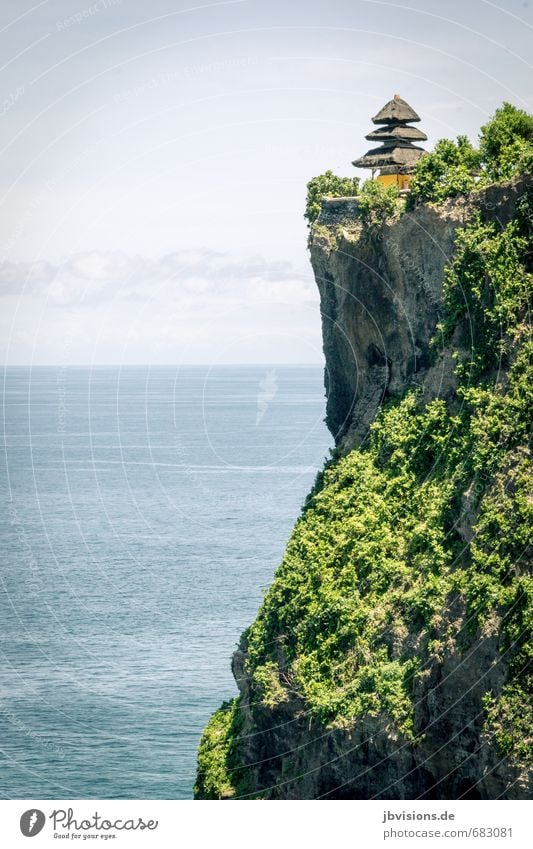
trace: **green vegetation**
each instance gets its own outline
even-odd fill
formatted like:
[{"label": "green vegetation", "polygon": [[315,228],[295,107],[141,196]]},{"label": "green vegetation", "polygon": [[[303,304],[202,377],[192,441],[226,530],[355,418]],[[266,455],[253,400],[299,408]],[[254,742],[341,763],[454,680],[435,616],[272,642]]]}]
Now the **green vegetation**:
[{"label": "green vegetation", "polygon": [[439,340],[449,342],[459,319],[467,322],[469,355],[467,363],[461,366],[467,370],[471,381],[488,368],[508,364],[508,356],[514,343],[510,328],[520,328],[520,316],[526,315],[530,280],[524,264],[527,248],[527,238],[523,234],[523,222],[514,221],[502,230],[494,222],[483,224],[480,215],[476,211],[469,226],[457,233],[456,240],[456,259],[445,271],[444,288],[446,315],[443,322],[438,326]]},{"label": "green vegetation", "polygon": [[440,203],[447,198],[468,193],[475,188],[482,188],[491,183],[506,180],[518,174],[531,171],[533,164],[533,116],[505,102],[481,129],[479,139],[479,148],[475,149],[465,136],[459,136],[456,142],[446,139],[438,141],[433,151],[419,160],[410,188],[408,199],[408,208],[412,208],[418,202]]},{"label": "green vegetation", "polygon": [[[514,455],[526,439],[533,397],[528,345],[527,305],[531,292],[531,275],[526,272],[527,245],[523,222],[515,221],[502,231],[475,218],[457,237],[457,251],[447,273],[445,295],[446,313],[442,331],[448,338],[458,324],[467,346],[461,349],[460,365],[462,406],[453,413],[441,399],[424,405],[412,391],[383,411],[372,428],[370,442],[329,467],[293,533],[283,561],[257,619],[246,635],[249,673],[259,684],[281,650],[286,664],[285,676],[292,691],[304,700],[312,714],[323,724],[344,723],[364,714],[386,714],[404,736],[412,737],[413,679],[440,642],[444,609],[456,595],[464,599],[468,611],[462,639],[474,634],[491,611],[499,610],[509,634],[528,585],[526,577],[518,577],[533,513],[527,493],[532,481],[529,456]],[[476,482],[478,515],[473,544],[467,550],[456,532],[463,494]],[[498,381],[498,368],[509,367],[506,390]],[[516,662],[513,694],[521,685],[520,662]],[[518,652],[517,637],[509,640],[508,653]]]},{"label": "green vegetation", "polygon": [[[499,648],[508,672],[502,692],[484,694],[485,732],[494,737],[502,754],[521,767],[530,764],[533,734],[532,625],[533,582],[530,574],[533,472],[529,444],[533,403],[532,340],[528,309],[532,294],[531,242],[533,215],[532,193],[525,191],[514,219],[504,228],[474,212],[465,227],[457,232],[454,255],[445,273],[443,316],[434,339],[435,357],[442,346],[453,349],[459,386],[454,401],[434,400],[426,404],[415,390],[386,406],[372,426],[369,440],[346,456],[328,461],[305,505],[257,618],[242,638],[253,701],[272,711],[289,698],[303,704],[309,718],[328,728],[349,726],[362,715],[380,716],[391,732],[417,743],[414,714],[417,687],[427,669],[449,651],[464,652],[483,632],[499,634]],[[505,115],[516,117],[521,151],[530,143],[523,113],[505,105],[482,130],[479,159],[466,140],[440,144],[438,156],[449,161],[443,172],[420,166],[419,192],[425,173],[434,199],[468,178],[466,161],[479,163],[487,175],[505,174],[513,141],[505,134]],[[237,756],[240,705],[237,699],[213,716],[200,746],[198,785],[209,798],[242,793],[246,773]],[[395,213],[379,191],[377,204],[364,186],[375,222]],[[464,525],[473,532],[470,544],[465,544]]]},{"label": "green vegetation", "polygon": [[314,178],[307,183],[307,196],[304,216],[310,224],[314,223],[318,218],[320,211],[321,202],[324,197],[335,197],[356,196],[359,192],[359,178],[346,178],[337,176],[330,169],[324,173]]},{"label": "green vegetation", "polygon": [[368,180],[363,184],[358,201],[358,209],[360,218],[366,225],[375,226],[379,226],[391,219],[398,213],[405,203],[400,200],[399,190],[395,185],[385,186],[375,180]]},{"label": "green vegetation", "polygon": [[234,785],[229,765],[231,758],[233,743],[240,729],[240,715],[237,698],[223,704],[220,709],[213,714],[203,734],[198,753],[198,772],[194,793],[204,799],[210,799],[231,798],[235,793]]},{"label": "green vegetation", "polygon": [[404,205],[396,186],[390,186],[386,187],[374,180],[367,180],[359,188],[359,178],[344,178],[334,175],[330,170],[325,173],[312,179],[307,185],[307,193],[306,208],[304,216],[311,225],[318,219],[321,207],[321,202],[324,197],[350,197],[357,196],[359,217],[366,225],[380,225],[395,216]]},{"label": "green vegetation", "polygon": [[505,687],[499,700],[494,699],[489,693],[485,698],[484,704],[487,715],[487,726],[493,731],[502,755],[510,756],[517,765],[525,770],[533,767],[533,740],[531,736],[531,730],[533,726],[533,702],[531,698],[533,682],[529,681],[527,690],[511,685]]},{"label": "green vegetation", "polygon": [[431,202],[438,203],[449,197],[468,193],[475,187],[481,163],[479,151],[475,150],[469,141],[465,136],[459,136],[456,142],[446,139],[438,141],[433,151],[420,159],[417,164],[415,173],[411,182],[408,206],[412,207],[416,201]]},{"label": "green vegetation", "polygon": [[533,117],[524,111],[519,109],[508,103],[504,103],[502,107],[498,109],[491,120],[481,128],[480,139],[480,150],[481,164],[488,182],[508,179],[518,173],[531,170],[533,163]]}]

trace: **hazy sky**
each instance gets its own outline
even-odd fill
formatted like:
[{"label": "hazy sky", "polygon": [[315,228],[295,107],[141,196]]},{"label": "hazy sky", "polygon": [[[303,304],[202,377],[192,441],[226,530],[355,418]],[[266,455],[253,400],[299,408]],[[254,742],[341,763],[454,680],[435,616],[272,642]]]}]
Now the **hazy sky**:
[{"label": "hazy sky", "polygon": [[350,160],[364,152],[371,116],[397,91],[419,112],[431,146],[440,137],[465,133],[475,140],[479,127],[504,99],[531,110],[533,4],[519,0],[438,0],[410,0],[408,4],[369,0],[238,0],[214,3],[173,0],[2,0],[0,15],[1,62],[0,137],[1,224],[0,277],[2,361],[11,364],[321,362],[321,342],[317,295],[306,253],[306,226],[302,217],[306,181],[329,168],[343,175],[355,174]]}]

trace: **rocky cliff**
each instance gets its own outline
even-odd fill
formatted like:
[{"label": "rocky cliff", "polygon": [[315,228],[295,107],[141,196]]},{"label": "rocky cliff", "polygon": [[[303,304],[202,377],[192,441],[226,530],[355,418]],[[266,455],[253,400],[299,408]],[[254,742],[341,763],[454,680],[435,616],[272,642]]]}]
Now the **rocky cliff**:
[{"label": "rocky cliff", "polygon": [[214,715],[201,741],[196,795],[200,798],[525,798],[530,796],[531,705],[529,640],[531,475],[528,432],[531,399],[528,310],[531,287],[531,179],[525,176],[437,206],[423,205],[377,225],[360,222],[356,199],[325,201],[310,239],[311,260],[320,294],[326,364],[327,422],[337,444],[335,456],[316,482],[256,622],[244,635],[232,663],[240,695]]},{"label": "rocky cliff", "polygon": [[529,177],[504,185],[490,187],[467,199],[451,200],[441,206],[423,205],[392,223],[365,227],[357,220],[357,200],[326,199],[310,240],[311,261],[320,293],[324,351],[326,363],[327,424],[339,446],[352,446],[363,439],[380,406],[387,397],[401,397],[407,386],[422,385],[426,397],[451,397],[456,387],[452,346],[441,346],[439,361],[430,368],[430,345],[443,309],[444,271],[454,252],[455,232],[469,220],[476,208],[503,227],[514,217],[517,199],[523,196]]}]

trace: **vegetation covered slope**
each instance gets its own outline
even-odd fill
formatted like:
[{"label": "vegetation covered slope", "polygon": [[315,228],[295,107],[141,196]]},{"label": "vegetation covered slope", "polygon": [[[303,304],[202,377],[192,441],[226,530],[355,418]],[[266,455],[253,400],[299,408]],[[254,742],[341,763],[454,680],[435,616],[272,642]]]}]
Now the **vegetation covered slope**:
[{"label": "vegetation covered slope", "polygon": [[[464,708],[446,704],[446,681],[452,657],[467,670],[472,657],[478,657],[475,682],[464,681],[461,687],[476,694],[446,746],[460,738],[465,760],[486,759],[494,784],[473,781],[464,794],[486,796],[500,790],[514,798],[529,794],[527,782],[533,735],[530,542],[533,509],[531,457],[529,447],[532,401],[530,305],[533,192],[530,183],[517,203],[514,217],[504,228],[475,210],[455,236],[455,251],[444,275],[442,319],[432,339],[435,357],[444,348],[455,352],[456,390],[451,398],[425,401],[422,389],[408,388],[403,397],[385,402],[364,443],[328,463],[309,497],[255,623],[243,635],[237,672],[242,695],[213,715],[200,745],[196,796],[206,798],[249,796],[306,798],[308,794],[351,794],[413,797],[462,795],[440,770],[434,743],[428,755],[428,741],[447,713]],[[351,775],[373,759],[361,749],[386,733],[385,757],[399,760],[409,751],[417,781],[387,783],[367,769],[368,793]],[[345,758],[345,782],[327,768],[333,752],[322,744],[337,740],[333,759]],[[352,734],[360,728],[371,729],[358,748],[358,760],[351,760]],[[318,763],[299,755],[306,746],[318,754]],[[434,758],[433,772],[419,766]],[[471,725],[470,744],[462,740]]]}]

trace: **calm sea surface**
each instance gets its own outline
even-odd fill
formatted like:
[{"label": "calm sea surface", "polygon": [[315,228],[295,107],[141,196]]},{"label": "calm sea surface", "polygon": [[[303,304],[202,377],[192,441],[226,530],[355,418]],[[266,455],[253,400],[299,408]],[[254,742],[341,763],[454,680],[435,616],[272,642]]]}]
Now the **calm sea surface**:
[{"label": "calm sea surface", "polygon": [[332,443],[325,426],[321,367],[228,367],[170,368],[13,368],[1,373],[3,388],[0,554],[2,587],[0,606],[0,797],[5,798],[190,798],[195,774],[196,746],[210,713],[235,692],[229,659],[242,630],[252,621],[276,567],[301,505]]}]

